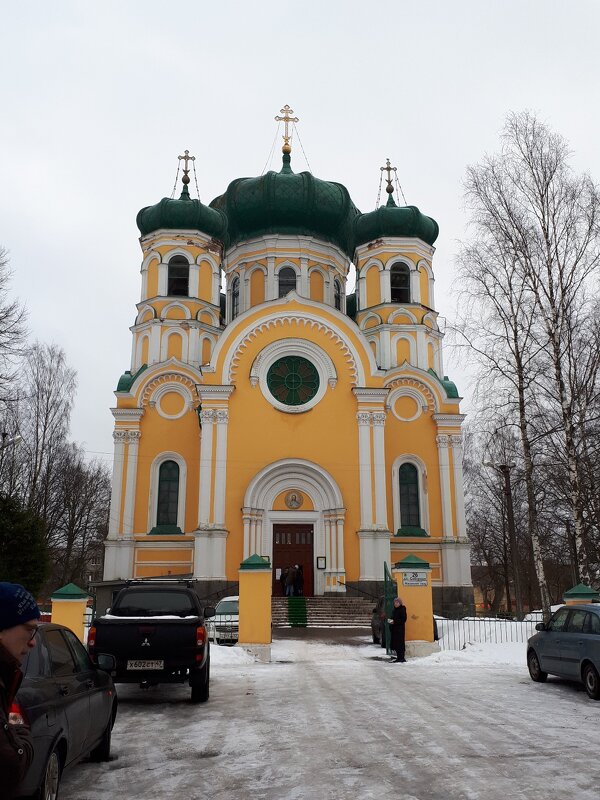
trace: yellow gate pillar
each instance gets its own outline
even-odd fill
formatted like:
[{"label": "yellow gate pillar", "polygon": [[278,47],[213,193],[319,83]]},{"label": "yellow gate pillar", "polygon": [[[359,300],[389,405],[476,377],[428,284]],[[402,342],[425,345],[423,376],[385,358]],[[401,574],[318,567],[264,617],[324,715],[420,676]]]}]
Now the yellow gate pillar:
[{"label": "yellow gate pillar", "polygon": [[433,609],[431,579],[431,568],[429,563],[413,554],[410,554],[394,565],[393,573],[396,581],[398,595],[402,600],[407,610],[406,635],[406,656],[424,656],[439,651],[439,646],[434,642]]},{"label": "yellow gate pillar", "polygon": [[254,554],[240,564],[239,575],[239,623],[238,646],[242,647],[256,656],[259,660],[269,662],[271,658],[271,628],[272,569],[270,559]]},{"label": "yellow gate pillar", "polygon": [[72,583],[71,583],[55,591],[51,597],[52,604],[51,621],[58,624],[64,625],[72,630],[82,642],[84,641],[85,619],[85,613],[89,597],[87,593]]}]

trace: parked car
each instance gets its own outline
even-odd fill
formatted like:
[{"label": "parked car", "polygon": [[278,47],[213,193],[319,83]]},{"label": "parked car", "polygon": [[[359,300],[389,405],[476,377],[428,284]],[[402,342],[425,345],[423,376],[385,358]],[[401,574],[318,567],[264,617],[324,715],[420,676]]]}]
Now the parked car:
[{"label": "parked car", "polygon": [[23,665],[24,678],[10,711],[10,721],[25,721],[31,726],[34,748],[34,760],[18,791],[19,796],[34,796],[43,800],[55,800],[63,771],[88,755],[95,761],[108,761],[110,756],[111,734],[117,712],[117,697],[111,676],[103,669],[114,669],[114,660],[109,657],[101,658],[97,667],[92,663],[83,645],[70,629],[56,624],[41,624],[36,637],[36,646],[30,650]]},{"label": "parked car", "polygon": [[214,640],[218,644],[234,644],[238,641],[239,629],[239,596],[228,596],[220,600],[215,607],[215,616],[207,622],[207,628],[210,638]]},{"label": "parked car", "polygon": [[542,622],[536,625],[536,634],[529,638],[527,648],[527,663],[531,679],[537,682],[545,682],[550,674],[577,681],[582,682],[589,697],[595,700],[600,700],[600,606],[594,603],[560,607],[553,615],[547,623]]}]

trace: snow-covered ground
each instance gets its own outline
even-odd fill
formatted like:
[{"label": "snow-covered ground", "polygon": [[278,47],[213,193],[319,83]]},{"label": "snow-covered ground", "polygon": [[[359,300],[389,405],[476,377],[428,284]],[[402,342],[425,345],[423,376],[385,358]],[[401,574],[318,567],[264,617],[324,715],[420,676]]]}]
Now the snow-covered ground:
[{"label": "snow-covered ground", "polygon": [[476,644],[393,665],[365,631],[346,636],[347,643],[332,643],[324,631],[321,639],[286,638],[274,641],[272,664],[257,663],[241,649],[211,646],[211,697],[206,705],[190,705],[188,687],[161,687],[145,692],[134,686],[118,686],[119,712],[113,735],[113,760],[106,764],[82,763],[65,775],[60,800],[231,800],[239,798],[262,800],[388,800],[455,800],[598,800],[600,783],[599,736],[600,703],[590,701],[580,686],[549,677],[548,684],[533,684],[527,674],[524,643]]}]

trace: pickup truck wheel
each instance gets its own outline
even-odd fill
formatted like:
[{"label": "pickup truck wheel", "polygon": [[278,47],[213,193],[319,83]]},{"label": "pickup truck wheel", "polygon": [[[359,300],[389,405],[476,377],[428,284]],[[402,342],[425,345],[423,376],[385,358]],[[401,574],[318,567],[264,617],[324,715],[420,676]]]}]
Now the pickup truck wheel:
[{"label": "pickup truck wheel", "polygon": [[210,662],[207,660],[205,667],[197,673],[192,679],[190,683],[191,687],[191,703],[201,703],[206,702],[209,698],[210,668]]},{"label": "pickup truck wheel", "polygon": [[94,762],[104,762],[110,760],[111,738],[114,716],[112,711],[109,720],[98,745],[90,752],[90,760]]}]

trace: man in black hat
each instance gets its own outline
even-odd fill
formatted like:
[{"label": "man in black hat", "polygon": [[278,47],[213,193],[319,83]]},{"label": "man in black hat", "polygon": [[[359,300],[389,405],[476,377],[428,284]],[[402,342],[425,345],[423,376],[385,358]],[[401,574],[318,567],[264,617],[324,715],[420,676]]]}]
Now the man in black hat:
[{"label": "man in black hat", "polygon": [[9,721],[10,708],[23,677],[20,667],[29,650],[34,647],[40,613],[37,605],[31,594],[18,584],[0,582],[0,773],[2,780],[3,797],[12,797],[16,788],[27,772],[33,758],[33,747],[28,726],[24,724],[14,724]]}]

